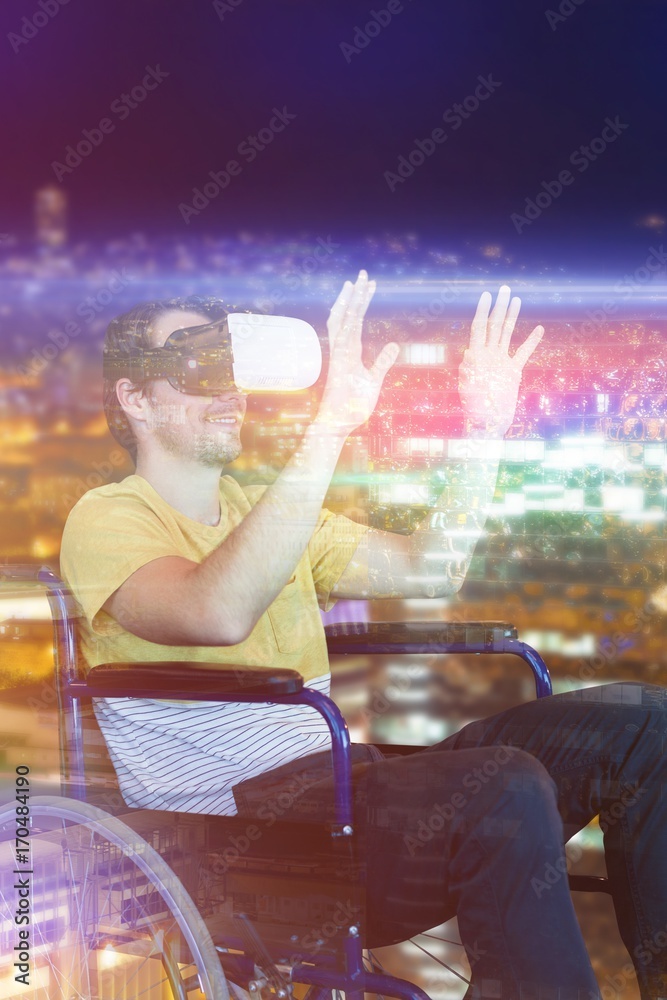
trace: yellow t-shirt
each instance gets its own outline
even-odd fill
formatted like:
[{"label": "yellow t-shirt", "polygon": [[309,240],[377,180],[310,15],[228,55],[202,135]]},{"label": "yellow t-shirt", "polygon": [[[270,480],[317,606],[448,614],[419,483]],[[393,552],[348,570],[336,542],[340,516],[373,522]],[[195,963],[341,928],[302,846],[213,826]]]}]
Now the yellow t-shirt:
[{"label": "yellow t-shirt", "polygon": [[199,563],[222,542],[250,510],[267,487],[259,486],[241,487],[230,475],[220,479],[221,520],[215,527],[199,523],[171,507],[144,478],[135,474],[118,483],[94,489],[85,494],[71,511],[64,530],[61,553],[61,571],[81,610],[81,649],[86,663],[180,660],[217,662],[258,667],[285,667],[298,670],[306,680],[329,673],[326,644],[318,608],[330,609],[330,590],[341,577],[367,527],[323,509],[306,552],[299,561],[292,579],[260,618],[249,637],[242,643],[225,647],[160,645],[134,636],[101,609],[106,601],[134,571],[158,557],[178,555]]},{"label": "yellow t-shirt", "polygon": [[[199,563],[241,522],[266,487],[241,488],[230,476],[220,478],[221,521],[216,527],[206,526],[174,510],[141,476],[133,475],[121,482],[87,492],[70,513],[63,535],[61,569],[81,609],[81,648],[87,664],[152,660],[198,660],[268,668],[276,666],[298,669],[308,686],[327,695],[329,682],[327,649],[317,604],[327,608],[331,589],[342,574],[367,528],[323,510],[309,545],[284,590],[261,617],[246,642],[227,647],[177,647],[149,642],[131,634],[101,608],[111,594],[137,569],[158,557],[179,555]],[[94,699],[94,708],[128,806],[223,815],[236,814],[233,787],[243,780],[330,747],[330,737],[325,721],[308,706],[279,704],[207,703],[122,698]]]}]

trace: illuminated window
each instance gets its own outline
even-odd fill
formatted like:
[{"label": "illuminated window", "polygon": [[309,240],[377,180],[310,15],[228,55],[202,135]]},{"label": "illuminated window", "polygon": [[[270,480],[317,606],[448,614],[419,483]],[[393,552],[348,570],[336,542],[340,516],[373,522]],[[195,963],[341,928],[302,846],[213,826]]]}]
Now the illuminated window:
[{"label": "illuminated window", "polygon": [[644,505],[644,492],[641,487],[608,485],[602,487],[603,505],[606,510],[615,511],[621,514],[630,512],[634,512],[642,510]]},{"label": "illuminated window", "polygon": [[410,455],[428,455],[429,451],[429,438],[410,438]]},{"label": "illuminated window", "polygon": [[426,457],[441,457],[444,455],[445,443],[444,439],[436,438],[423,438],[401,438],[397,440],[396,454]]},{"label": "illuminated window", "polygon": [[415,343],[406,345],[405,354],[407,363],[415,365],[432,365],[443,364],[445,359],[445,349],[443,344]]}]

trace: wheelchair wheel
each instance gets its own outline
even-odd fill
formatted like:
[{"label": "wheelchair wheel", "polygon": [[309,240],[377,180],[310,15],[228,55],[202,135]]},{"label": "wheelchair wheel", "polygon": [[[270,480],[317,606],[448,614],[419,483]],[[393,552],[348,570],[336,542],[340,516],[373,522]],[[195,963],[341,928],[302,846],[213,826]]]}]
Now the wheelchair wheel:
[{"label": "wheelchair wheel", "polygon": [[[11,979],[25,970],[15,967],[18,944],[27,942],[18,930],[28,930],[28,976],[17,981],[16,996],[24,1000],[181,1000],[230,1000],[226,980],[206,925],[176,875],[155,850],[125,823],[86,803],[53,795],[30,798],[28,853],[18,856],[16,803],[0,808],[0,950],[5,968],[12,969]],[[21,904],[21,925],[16,923],[19,895],[16,882],[29,885],[28,904]]]},{"label": "wheelchair wheel", "polygon": [[460,941],[456,919],[454,918],[445,924],[398,944],[366,951],[364,956],[366,968],[370,971],[399,976],[407,979],[425,992],[433,1000],[453,1000],[464,997],[471,985],[471,971],[463,946]]}]

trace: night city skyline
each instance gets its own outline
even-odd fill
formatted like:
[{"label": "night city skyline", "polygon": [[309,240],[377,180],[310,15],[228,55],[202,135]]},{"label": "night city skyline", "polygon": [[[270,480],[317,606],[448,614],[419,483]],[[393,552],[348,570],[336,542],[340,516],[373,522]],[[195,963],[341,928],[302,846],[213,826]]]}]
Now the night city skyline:
[{"label": "night city skyline", "polygon": [[643,247],[661,237],[664,224],[662,99],[665,72],[660,47],[666,13],[660,4],[563,0],[547,7],[483,2],[465,7],[422,2],[270,3],[266,0],[169,5],[150,0],[86,6],[49,0],[30,6],[10,0],[1,11],[5,45],[0,102],[8,150],[0,232],[24,238],[34,190],[50,182],[61,186],[72,200],[71,238],[100,240],[136,231],[194,239],[245,230],[288,237],[300,231],[354,237],[376,233],[411,232],[453,247],[495,242],[516,259],[537,256],[601,275],[609,264],[634,259]]},{"label": "night city skyline", "polygon": [[[56,696],[51,610],[42,589],[43,567],[67,578],[68,526],[103,498],[162,485],[112,437],[103,407],[103,346],[106,327],[138,304],[195,296],[311,323],[320,338],[324,365],[316,383],[294,394],[251,393],[239,413],[219,409],[215,433],[238,433],[239,454],[222,469],[229,490],[276,503],[277,519],[256,558],[241,524],[208,584],[220,605],[258,586],[278,664],[304,671],[325,648],[318,608],[300,597],[299,510],[311,511],[311,474],[329,511],[382,536],[390,578],[374,592],[376,569],[320,615],[357,637],[369,622],[390,638],[421,621],[444,636],[446,623],[471,624],[477,651],[482,621],[486,655],[455,653],[332,657],[332,694],[355,742],[410,749],[444,740],[467,723],[534,699],[535,679],[505,643],[513,632],[545,658],[557,694],[634,712],[634,695],[606,699],[606,684],[641,681],[662,698],[667,680],[667,395],[666,4],[660,0],[467,0],[3,0],[0,17],[0,107],[4,144],[0,242],[0,801],[21,798],[29,769],[32,795],[69,793],[73,758],[57,730],[64,702]],[[33,981],[20,996],[202,996],[175,940],[147,880],[117,885],[125,866],[103,848],[90,866],[78,836],[71,856],[58,819],[50,846],[32,812],[35,850]],[[295,926],[320,927],[326,903],[317,891],[312,916],[305,868],[288,867],[304,896],[284,899],[255,865],[246,818],[238,868],[193,842],[206,824],[181,812],[162,838],[151,804],[140,829],[216,922],[235,997],[293,996],[282,962],[296,947]],[[472,967],[477,996],[555,996],[518,976],[512,993],[476,966],[492,938],[465,958],[457,929],[444,923],[424,944],[383,951],[371,964],[416,984],[433,1000],[461,997]],[[480,294],[507,284],[523,303],[514,332],[491,319],[479,374],[487,405],[506,402],[527,336],[540,323],[545,332],[522,373],[518,402],[501,442],[478,440],[464,399],[473,317]],[[639,1000],[637,980],[608,898],[598,892],[573,895],[602,998]],[[349,433],[328,473],[329,437],[309,451],[329,382],[355,387],[389,341],[400,346],[370,415]],[[201,483],[194,466],[175,461],[173,476],[145,536],[151,546],[167,522],[215,532],[214,518],[184,516]],[[0,871],[0,999],[19,996],[9,959],[17,947],[14,856]],[[349,322],[330,332],[330,306],[361,267],[378,286],[358,339],[345,346]],[[603,811],[567,844],[567,868],[590,876],[604,873],[603,834],[618,816]],[[145,539],[115,529],[113,509],[90,546],[84,533],[77,545],[104,584],[104,542],[127,570]],[[236,953],[274,909],[294,926],[274,974],[264,952]],[[214,426],[192,417],[204,396],[187,393],[154,425],[198,440]],[[550,861],[544,880],[512,878],[511,896],[522,904],[545,891],[548,906],[567,885]],[[604,761],[596,730],[548,727],[543,732],[558,750],[595,746],[595,761]],[[108,809],[107,782],[117,777],[94,732],[92,788]],[[423,548],[403,597],[393,570],[402,571],[419,526]],[[627,744],[658,747],[659,730],[618,725]],[[93,977],[79,989],[79,949],[68,927],[82,928]],[[10,847],[27,811],[0,821],[0,849]],[[539,964],[554,958],[560,936],[540,927]],[[279,499],[293,467],[302,477],[297,505]],[[213,601],[174,601],[168,607],[193,609],[198,629]],[[407,823],[402,794],[376,811]],[[189,787],[209,782],[208,764],[188,768]],[[324,416],[347,428],[343,394]],[[487,818],[492,836],[506,820],[493,804]],[[647,851],[634,870],[661,877]],[[392,888],[385,903],[392,918],[405,902]],[[619,782],[598,772],[592,780],[612,795]],[[584,781],[574,768],[558,778],[582,791]],[[458,573],[478,537],[465,580],[450,588]],[[105,896],[128,926],[106,921]],[[347,963],[360,928],[343,935]],[[116,636],[115,609],[98,635]],[[653,961],[653,941],[647,920],[643,952]],[[274,558],[295,541],[291,566]],[[616,912],[630,913],[629,895],[617,896]],[[287,585],[270,593],[263,582],[273,575]],[[488,884],[476,876],[474,898],[484,899]],[[225,908],[238,902],[231,938]],[[434,835],[426,812],[415,829]],[[219,722],[203,722],[207,744]],[[341,376],[336,347],[350,359]],[[337,595],[332,574],[324,597]]]}]

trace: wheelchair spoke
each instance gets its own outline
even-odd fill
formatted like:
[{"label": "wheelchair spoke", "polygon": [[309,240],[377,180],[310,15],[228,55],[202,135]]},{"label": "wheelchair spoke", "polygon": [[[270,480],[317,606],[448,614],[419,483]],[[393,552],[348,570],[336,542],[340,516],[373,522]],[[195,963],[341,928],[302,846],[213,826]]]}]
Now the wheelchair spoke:
[{"label": "wheelchair spoke", "polygon": [[[370,966],[370,971],[374,973],[379,972],[382,974],[386,974],[385,968],[371,949],[367,949],[366,954],[364,957],[364,961]],[[384,1000],[384,996],[381,994],[377,994],[379,1000]]]},{"label": "wheelchair spoke", "polygon": [[370,948],[366,950],[365,960],[370,966],[370,970],[374,972],[379,971],[384,974],[385,970],[382,964],[374,953]]},{"label": "wheelchair spoke", "polygon": [[[77,880],[73,866],[73,856],[68,850],[66,856],[69,864],[70,890],[72,897],[72,901],[77,907],[77,917],[76,924],[80,946],[84,947],[83,943],[85,939],[84,923],[85,891],[90,883],[89,874],[89,858],[92,850],[93,830],[89,836],[91,850],[86,853],[85,857],[86,863],[81,877]],[[71,961],[67,983],[73,982],[75,957],[76,959],[78,948],[72,950]],[[67,844],[67,832],[65,820],[61,820],[62,844]],[[90,972],[86,961],[85,963],[86,989],[91,992]],[[79,954],[79,963],[83,964],[83,958]],[[83,891],[76,891],[80,885]]]},{"label": "wheelchair spoke", "polygon": [[429,933],[423,932],[417,936],[428,938],[459,947],[463,947],[462,941],[455,941],[451,939]]},{"label": "wheelchair spoke", "polygon": [[443,968],[450,972],[467,985],[469,985],[470,981],[441,959],[427,949],[417,943],[414,937],[409,941],[415,947]]}]

